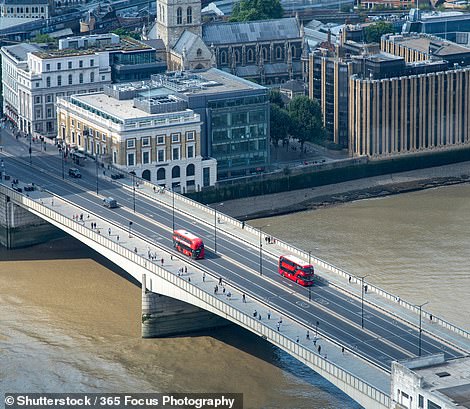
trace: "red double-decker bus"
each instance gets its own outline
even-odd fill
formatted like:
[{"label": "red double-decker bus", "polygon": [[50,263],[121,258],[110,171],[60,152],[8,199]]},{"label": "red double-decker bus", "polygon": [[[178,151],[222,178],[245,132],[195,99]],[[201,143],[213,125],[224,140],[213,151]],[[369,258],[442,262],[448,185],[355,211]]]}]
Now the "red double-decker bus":
[{"label": "red double-decker bus", "polygon": [[295,256],[291,255],[287,255],[279,257],[279,273],[283,276],[288,278],[303,286],[312,286],[314,277],[314,270],[312,265],[307,263]]},{"label": "red double-decker bus", "polygon": [[204,245],[202,239],[201,239],[193,234],[188,232],[184,230],[175,230],[173,234],[173,245],[176,250],[195,259],[204,259]]}]

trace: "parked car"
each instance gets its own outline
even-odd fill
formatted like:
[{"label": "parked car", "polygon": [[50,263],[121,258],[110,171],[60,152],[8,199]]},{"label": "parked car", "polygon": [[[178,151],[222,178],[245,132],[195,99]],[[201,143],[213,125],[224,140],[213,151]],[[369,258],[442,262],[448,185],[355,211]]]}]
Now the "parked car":
[{"label": "parked car", "polygon": [[70,168],[68,173],[70,174],[68,175],[74,178],[81,178],[82,176],[79,170],[80,169],[74,168]]}]

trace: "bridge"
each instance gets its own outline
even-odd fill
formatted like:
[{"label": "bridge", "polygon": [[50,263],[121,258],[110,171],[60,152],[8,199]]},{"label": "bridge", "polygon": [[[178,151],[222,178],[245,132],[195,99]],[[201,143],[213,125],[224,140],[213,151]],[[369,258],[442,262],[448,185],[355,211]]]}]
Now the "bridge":
[{"label": "bridge", "polygon": [[[44,222],[76,238],[123,268],[142,285],[142,335],[146,337],[180,334],[233,323],[250,331],[283,350],[317,372],[366,408],[388,408],[394,405],[390,390],[391,361],[443,352],[446,359],[462,357],[470,352],[470,334],[436,316],[369,283],[278,239],[267,242],[265,233],[222,213],[223,206],[207,207],[174,192],[156,189],[148,182],[129,175],[123,179],[111,180],[109,170],[93,165],[84,168],[82,179],[72,179],[66,175],[68,167],[52,145],[44,152],[33,149],[34,155],[28,159],[27,145],[13,140],[0,154],[2,177],[0,188],[0,224],[5,226],[2,241],[10,244],[15,240],[24,243],[29,237],[47,237]],[[307,289],[281,277],[277,272],[277,260],[281,254],[293,254],[314,264],[316,272],[315,286]],[[184,228],[203,238],[206,249],[206,259],[196,261],[174,252],[171,235],[173,228]],[[113,196],[121,206],[110,210],[102,205],[103,197]],[[213,289],[222,281],[219,292]]]}]

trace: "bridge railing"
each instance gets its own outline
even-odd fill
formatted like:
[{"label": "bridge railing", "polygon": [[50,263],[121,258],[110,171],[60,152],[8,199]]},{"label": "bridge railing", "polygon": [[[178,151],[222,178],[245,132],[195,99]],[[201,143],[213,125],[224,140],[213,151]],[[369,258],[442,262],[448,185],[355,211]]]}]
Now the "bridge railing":
[{"label": "bridge railing", "polygon": [[117,243],[76,221],[72,220],[52,209],[4,186],[0,186],[0,191],[8,195],[15,201],[22,204],[29,209],[66,228],[73,230],[88,239],[112,251],[118,255],[138,265],[148,272],[165,280],[194,298],[200,301],[200,305],[204,304],[211,307],[211,311],[241,326],[250,330],[289,353],[304,363],[311,363],[321,370],[323,376],[328,375],[335,378],[384,406],[389,407],[390,399],[388,395],[367,383],[351,373],[310,350],[288,337],[262,323],[257,319],[230,305],[230,301],[224,302],[215,296],[165,269]]},{"label": "bridge railing", "polygon": [[[279,247],[283,248],[288,252],[310,261],[326,270],[346,279],[350,277],[352,282],[360,284],[367,284],[368,290],[373,292],[390,301],[397,302],[403,307],[417,314],[421,313],[419,307],[404,300],[397,296],[386,291],[379,287],[367,282],[356,276],[319,258],[314,256],[307,252],[276,238],[275,242]],[[271,235],[265,234],[261,230],[246,224],[213,208],[211,208],[170,190],[165,190],[173,200],[172,194],[177,201],[202,210],[210,216],[212,221],[217,217],[222,221],[233,225],[259,237],[261,242],[266,237],[274,237]],[[465,338],[470,339],[470,332],[467,331],[451,323],[424,310],[421,310],[422,316],[427,319]],[[147,181],[142,182],[152,189],[154,185]],[[225,229],[224,234],[235,236]],[[265,246],[263,252],[270,254],[268,249]],[[190,215],[179,207],[178,211]],[[199,221],[207,223],[206,220],[199,219]],[[191,218],[196,218],[192,213]],[[150,197],[155,199],[155,197],[148,195]],[[243,239],[237,236],[239,240]]]}]

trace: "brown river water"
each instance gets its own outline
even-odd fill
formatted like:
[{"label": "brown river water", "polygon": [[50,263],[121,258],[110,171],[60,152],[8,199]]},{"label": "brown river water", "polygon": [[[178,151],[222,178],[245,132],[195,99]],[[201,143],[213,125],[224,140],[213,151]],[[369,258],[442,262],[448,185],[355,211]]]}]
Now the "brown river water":
[{"label": "brown river water", "polygon": [[[8,251],[0,248],[0,396],[5,392],[238,392],[244,393],[245,408],[358,408],[356,404],[313,372],[276,348],[241,329],[229,328],[205,334],[175,338],[144,340],[140,338],[140,289],[120,271],[76,241],[69,238],[26,249]],[[380,199],[355,202],[337,207],[253,221],[252,225],[265,226],[264,230],[356,274],[368,274],[367,280],[414,303],[430,302],[426,309],[469,330],[470,326],[470,258],[470,186],[465,185],[418,192]]]}]

